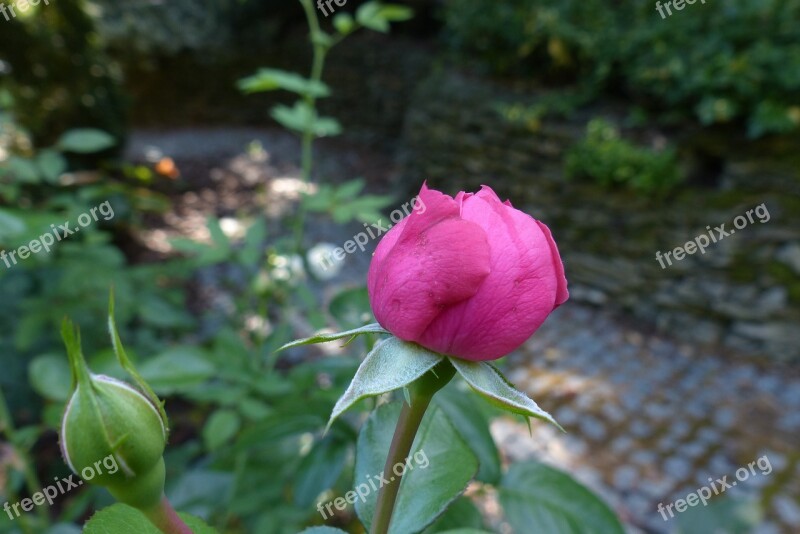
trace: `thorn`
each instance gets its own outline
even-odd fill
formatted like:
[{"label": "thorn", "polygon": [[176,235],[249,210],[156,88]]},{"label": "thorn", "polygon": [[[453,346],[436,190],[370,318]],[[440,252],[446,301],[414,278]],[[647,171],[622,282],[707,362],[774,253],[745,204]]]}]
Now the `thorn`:
[{"label": "thorn", "polygon": [[410,408],[411,406],[411,402],[410,393],[407,387],[403,387],[403,391],[406,403],[407,403]]}]

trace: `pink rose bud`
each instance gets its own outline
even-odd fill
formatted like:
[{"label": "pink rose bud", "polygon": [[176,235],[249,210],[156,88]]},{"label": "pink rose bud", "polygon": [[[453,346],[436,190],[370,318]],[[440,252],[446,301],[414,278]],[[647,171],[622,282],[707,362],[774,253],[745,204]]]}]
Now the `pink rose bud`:
[{"label": "pink rose bud", "polygon": [[370,266],[368,284],[371,306],[379,323],[399,338],[417,343],[435,352],[474,361],[492,360],[505,356],[517,348],[533,334],[552,311],[568,299],[567,283],[559,252],[547,226],[499,199],[492,189],[485,186],[476,194],[461,192],[454,199],[423,184],[418,201],[424,208],[413,212],[389,231],[378,245]]}]

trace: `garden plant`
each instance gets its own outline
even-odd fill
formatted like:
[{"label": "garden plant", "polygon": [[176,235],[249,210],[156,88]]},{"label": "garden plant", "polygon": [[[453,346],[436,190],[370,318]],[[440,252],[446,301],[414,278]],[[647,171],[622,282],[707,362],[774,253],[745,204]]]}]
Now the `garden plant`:
[{"label": "garden plant", "polygon": [[[562,0],[396,0],[398,4],[371,0],[171,0],[167,2],[50,0],[0,23],[0,326],[0,534],[579,534],[751,532],[767,509],[775,531],[800,524],[796,495],[800,456],[781,447],[800,424],[790,399],[800,400],[791,362],[692,360],[724,334],[745,346],[793,334],[799,296],[800,249],[790,221],[799,189],[780,161],[751,160],[750,147],[768,147],[794,165],[800,110],[799,0],[743,0],[721,7],[707,1],[662,19],[651,3]],[[681,487],[718,479],[745,454],[761,499],[745,506],[703,488],[680,494]],[[693,254],[683,249],[727,219],[687,229],[681,214],[692,211],[744,216],[751,209],[750,228]],[[702,340],[668,342],[648,328],[699,331]],[[679,496],[708,494],[701,505],[673,518]],[[734,387],[744,388],[747,411],[734,412]],[[677,259],[667,269],[652,260],[663,249]],[[664,392],[641,377],[661,372]],[[585,465],[614,465],[600,477]],[[688,300],[692,320],[676,313]],[[652,326],[629,310],[653,314]],[[755,173],[765,183],[742,186]],[[702,377],[734,377],[722,385]]]}]

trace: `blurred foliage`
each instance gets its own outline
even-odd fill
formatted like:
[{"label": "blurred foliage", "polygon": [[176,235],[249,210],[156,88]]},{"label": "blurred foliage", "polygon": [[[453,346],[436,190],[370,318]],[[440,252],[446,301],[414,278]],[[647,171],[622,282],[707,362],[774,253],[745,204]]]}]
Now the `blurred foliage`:
[{"label": "blurred foliage", "polygon": [[[136,182],[111,180],[100,171],[77,171],[72,156],[91,154],[108,149],[115,144],[114,137],[100,130],[76,129],[65,131],[52,146],[37,147],[29,133],[17,124],[11,111],[5,108],[0,114],[0,229],[0,248],[7,251],[13,250],[53,231],[55,226],[69,220],[74,230],[79,216],[107,201],[109,210],[93,224],[83,227],[81,235],[71,235],[53,246],[51,251],[34,254],[26,260],[10,266],[0,264],[0,292],[7,297],[4,311],[8,320],[0,322],[4,339],[13,340],[14,351],[22,355],[59,345],[53,328],[66,314],[90,324],[106,306],[103,294],[113,284],[123,296],[139,295],[121,308],[121,314],[126,320],[137,319],[157,329],[168,315],[165,310],[172,308],[179,316],[181,303],[167,288],[168,271],[162,270],[161,284],[154,277],[153,267],[128,268],[126,257],[114,242],[127,226],[135,224],[143,214],[166,206],[165,202]],[[87,326],[89,341],[104,331],[104,325],[98,324],[95,330]],[[162,315],[147,317],[153,307],[164,308]],[[192,321],[182,320],[183,327]]]},{"label": "blurred foliage", "polygon": [[743,124],[751,137],[796,130],[800,124],[800,107],[795,97],[800,83],[800,0],[743,0],[722,4],[693,4],[662,20],[652,3],[626,0],[611,3],[600,0],[512,0],[501,2],[487,0],[448,0],[445,4],[446,37],[452,49],[471,61],[477,56],[493,73],[520,77],[551,87],[575,85],[587,96],[622,95],[630,97],[663,120],[670,122],[691,118],[705,125],[734,122]]},{"label": "blurred foliage", "polygon": [[14,96],[17,121],[29,130],[37,143],[51,143],[59,133],[78,127],[94,127],[108,132],[120,139],[125,138],[127,117],[127,103],[121,88],[121,70],[105,53],[104,46],[95,29],[95,22],[90,15],[85,0],[60,0],[47,5],[41,4],[31,7],[29,16],[15,18],[12,23],[4,23],[0,38],[0,85],[10,90]]},{"label": "blurred foliage", "polygon": [[567,178],[588,178],[606,187],[621,186],[645,193],[666,192],[681,182],[683,177],[677,166],[676,155],[673,149],[656,150],[635,145],[621,137],[619,131],[614,125],[603,119],[593,119],[587,126],[586,138],[571,148],[565,158],[565,170]]},{"label": "blurred foliage", "polygon": [[97,21],[98,31],[112,49],[127,54],[160,54],[169,55],[184,51],[219,50],[232,44],[235,38],[233,23],[234,16],[241,7],[241,3],[228,0],[171,0],[167,2],[157,2],[138,0],[91,0],[91,12]]}]

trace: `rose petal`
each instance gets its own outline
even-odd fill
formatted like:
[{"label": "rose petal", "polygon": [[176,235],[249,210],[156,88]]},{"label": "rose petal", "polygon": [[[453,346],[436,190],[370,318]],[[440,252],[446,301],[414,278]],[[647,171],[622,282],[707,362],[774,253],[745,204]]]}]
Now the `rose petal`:
[{"label": "rose petal", "polygon": [[413,213],[405,220],[405,224],[392,229],[380,243],[369,272],[368,285],[372,309],[379,323],[401,339],[417,341],[427,327],[443,310],[474,295],[481,283],[489,275],[489,245],[485,232],[476,223],[458,219],[458,204],[450,197],[424,188],[420,196],[426,207],[424,213]]},{"label": "rose petal", "polygon": [[420,339],[420,343],[433,350],[471,360],[487,360],[499,358],[519,347],[541,324],[553,309],[558,287],[550,242],[543,231],[532,217],[502,203],[491,189],[484,186],[481,191],[463,202],[461,212],[463,218],[476,223],[490,234],[491,271],[473,298],[450,307],[432,322]]},{"label": "rose petal", "polygon": [[536,221],[548,240],[552,257],[553,264],[555,268],[558,285],[555,303],[554,307],[558,307],[566,301],[569,296],[563,263],[560,256],[557,246],[550,230],[543,222]]}]

